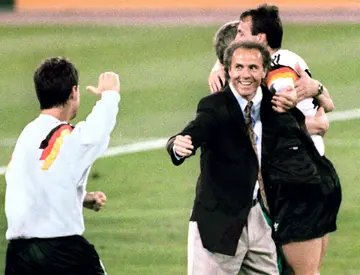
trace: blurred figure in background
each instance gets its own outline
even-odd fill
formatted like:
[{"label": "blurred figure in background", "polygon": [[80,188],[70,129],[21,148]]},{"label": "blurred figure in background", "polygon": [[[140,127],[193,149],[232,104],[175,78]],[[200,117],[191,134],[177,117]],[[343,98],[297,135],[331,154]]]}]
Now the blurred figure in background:
[{"label": "blurred figure in background", "polygon": [[95,248],[82,236],[84,229],[83,206],[98,211],[106,202],[106,195],[101,192],[86,193],[87,180],[92,163],[100,157],[108,146],[111,133],[115,125],[120,97],[120,84],[118,75],[111,72],[101,74],[97,88],[90,86],[86,89],[101,97],[85,121],[79,123],[74,127],[68,123],[75,117],[80,104],[80,93],[78,71],[69,60],[59,57],[45,59],[36,70],[34,76],[35,88],[41,111],[40,115],[26,126],[18,138],[6,175],[6,186],[5,209],[8,225],[6,237],[9,241],[6,256],[6,275],[27,275],[31,274],[44,275],[102,275],[106,274]]}]

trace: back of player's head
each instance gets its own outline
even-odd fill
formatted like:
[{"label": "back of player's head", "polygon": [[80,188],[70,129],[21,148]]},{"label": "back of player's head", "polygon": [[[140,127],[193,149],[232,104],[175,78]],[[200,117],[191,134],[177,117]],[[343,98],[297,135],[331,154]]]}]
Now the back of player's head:
[{"label": "back of player's head", "polygon": [[256,50],[261,54],[262,58],[262,63],[264,71],[267,71],[270,66],[271,62],[271,57],[269,51],[261,44],[256,42],[248,41],[245,41],[241,42],[235,42],[231,43],[227,49],[225,50],[224,57],[224,67],[226,79],[229,80],[229,71],[231,68],[232,62],[232,58],[234,54],[234,53],[237,49],[252,50]]},{"label": "back of player's head", "polygon": [[239,22],[240,21],[232,21],[225,24],[218,29],[215,34],[214,39],[214,46],[217,57],[221,64],[223,64],[223,62],[224,54],[225,50],[235,38],[237,33],[237,29]]},{"label": "back of player's head", "polygon": [[251,17],[252,25],[252,34],[255,35],[262,33],[266,34],[267,41],[270,48],[275,49],[281,48],[282,43],[283,31],[282,23],[279,14],[279,10],[277,6],[264,4],[259,6],[259,7],[255,9],[251,9],[247,10],[240,15],[240,20],[244,20],[249,17]]},{"label": "back of player's head", "polygon": [[53,57],[46,59],[39,65],[35,71],[34,76],[34,81],[37,97],[39,101],[41,110],[59,106],[63,106],[68,100],[72,91],[73,87],[78,85],[78,71],[70,61],[63,57]]}]

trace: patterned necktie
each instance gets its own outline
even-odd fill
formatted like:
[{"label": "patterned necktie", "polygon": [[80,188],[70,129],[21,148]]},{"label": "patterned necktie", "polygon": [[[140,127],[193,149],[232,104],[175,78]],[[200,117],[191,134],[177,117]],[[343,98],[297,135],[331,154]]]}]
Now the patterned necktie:
[{"label": "patterned necktie", "polygon": [[[258,155],[256,143],[256,138],[253,126],[251,114],[251,110],[253,105],[253,101],[249,101],[245,108],[245,124],[246,124],[252,145],[253,148],[258,158]],[[263,204],[265,208],[268,212],[269,214],[269,209],[266,197],[263,181],[260,164],[259,163],[258,180],[260,193]],[[258,160],[259,162],[259,157]]]}]

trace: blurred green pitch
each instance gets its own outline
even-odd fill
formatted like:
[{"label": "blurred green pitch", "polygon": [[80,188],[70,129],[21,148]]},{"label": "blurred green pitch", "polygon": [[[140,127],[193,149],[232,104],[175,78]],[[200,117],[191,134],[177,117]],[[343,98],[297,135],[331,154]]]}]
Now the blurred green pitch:
[{"label": "blurred green pitch", "polygon": [[[97,99],[86,91],[85,86],[96,84],[99,73],[112,69],[120,74],[122,99],[117,126],[112,135],[112,146],[157,137],[166,137],[179,131],[194,115],[198,100],[208,93],[207,77],[215,58],[212,46],[212,37],[217,25],[205,27],[62,27],[0,27],[0,53],[1,59],[0,80],[0,150],[0,165],[6,165],[13,149],[13,143],[23,127],[39,113],[32,82],[33,70],[44,57],[62,55],[71,59],[79,69],[82,92],[82,106],[77,120],[84,119]],[[102,190],[107,193],[109,203],[102,213],[86,212],[86,237],[95,244],[109,274],[155,274],[186,274],[186,240],[188,219],[193,200],[195,184],[199,169],[197,156],[177,168],[173,167],[164,150],[159,150],[98,160],[92,169],[100,176],[89,180],[88,190]],[[285,25],[284,47],[296,52],[306,60],[314,77],[325,83],[332,95],[338,110],[358,108],[359,77],[356,73],[360,71],[357,48],[360,43],[360,25]],[[341,176],[343,188],[343,203],[339,217],[339,229],[332,237],[321,275],[360,274],[360,222],[358,218],[360,145],[358,139],[360,124],[358,120],[343,122],[333,122],[326,137],[327,155],[335,164]],[[5,236],[6,224],[4,211],[0,210],[0,271],[3,272],[6,244]],[[4,195],[5,181],[2,175],[0,181],[0,194]],[[0,203],[3,210],[3,199]]]}]

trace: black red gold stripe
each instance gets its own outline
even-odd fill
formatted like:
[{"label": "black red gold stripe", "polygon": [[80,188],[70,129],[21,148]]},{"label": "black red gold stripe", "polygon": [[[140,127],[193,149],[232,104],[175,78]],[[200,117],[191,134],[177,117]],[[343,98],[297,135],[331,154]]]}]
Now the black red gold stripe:
[{"label": "black red gold stripe", "polygon": [[298,79],[299,79],[299,77],[296,72],[292,68],[288,67],[280,67],[269,72],[267,78],[267,85],[270,86],[276,79],[287,78],[292,78],[294,82]]},{"label": "black red gold stripe", "polygon": [[62,124],[52,130],[41,144],[39,149],[43,149],[43,151],[41,155],[40,160],[44,160],[44,164],[42,168],[43,170],[47,170],[53,163],[58,155],[61,145],[62,145],[64,136],[71,133],[73,129],[73,126],[66,124]]}]

